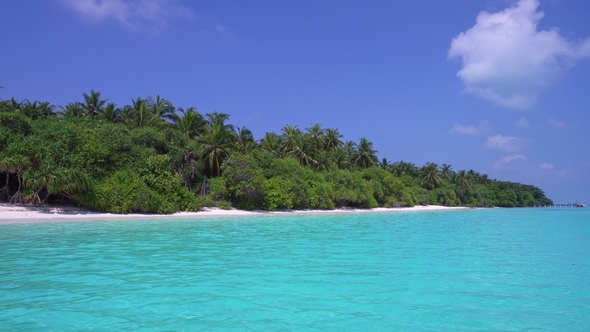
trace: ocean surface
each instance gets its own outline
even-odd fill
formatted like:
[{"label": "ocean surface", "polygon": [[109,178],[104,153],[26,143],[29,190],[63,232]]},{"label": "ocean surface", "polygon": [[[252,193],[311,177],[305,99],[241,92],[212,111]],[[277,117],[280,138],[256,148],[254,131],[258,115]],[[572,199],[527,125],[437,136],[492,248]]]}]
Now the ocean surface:
[{"label": "ocean surface", "polygon": [[111,221],[0,225],[0,331],[6,331],[212,331],[393,331],[590,331],[590,208],[528,208],[323,215],[291,215],[189,220]]}]

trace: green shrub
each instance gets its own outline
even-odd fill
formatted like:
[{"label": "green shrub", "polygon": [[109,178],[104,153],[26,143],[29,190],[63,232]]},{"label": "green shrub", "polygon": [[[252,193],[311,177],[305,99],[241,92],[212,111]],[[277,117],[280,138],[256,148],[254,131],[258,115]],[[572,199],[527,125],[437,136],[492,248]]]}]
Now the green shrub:
[{"label": "green shrub", "polygon": [[170,157],[167,155],[153,155],[147,159],[144,166],[141,170],[141,178],[149,188],[159,194],[162,198],[161,202],[164,206],[160,208],[163,211],[194,211],[198,209],[199,205],[194,195],[187,190],[183,185],[183,181],[180,175],[175,175],[171,172]]},{"label": "green shrub", "polygon": [[133,143],[138,145],[154,149],[156,153],[161,154],[166,154],[169,150],[168,143],[165,138],[164,132],[163,132],[151,127],[143,127],[132,130],[130,137]]},{"label": "green shrub", "polygon": [[330,210],[335,208],[334,199],[334,192],[332,187],[329,183],[323,182],[316,183],[312,183],[309,191],[309,195],[310,207],[313,209],[326,209]]},{"label": "green shrub", "polygon": [[263,169],[264,174],[267,179],[272,179],[280,177],[289,182],[289,190],[293,195],[292,206],[288,208],[309,208],[309,195],[308,193],[309,185],[306,180],[306,174],[310,170],[300,165],[298,161],[293,158],[286,158],[282,159],[273,159],[269,168],[270,169]]},{"label": "green shrub", "polygon": [[275,211],[281,209],[292,209],[296,198],[294,193],[290,189],[293,187],[291,182],[280,177],[275,177],[270,179],[265,182],[264,195],[264,206],[267,210],[271,211]]},{"label": "green shrub", "polygon": [[517,199],[515,191],[512,189],[505,189],[500,191],[496,193],[497,201],[497,206],[506,207],[512,207],[516,206],[516,203]]},{"label": "green shrub", "polygon": [[161,199],[151,191],[136,173],[130,170],[123,170],[117,172],[94,188],[94,192],[96,200],[94,204],[97,209],[105,212],[114,213],[149,212],[158,212],[158,205],[162,205]]},{"label": "green shrub", "polygon": [[228,194],[226,186],[226,179],[222,177],[218,177],[216,178],[212,178],[207,180],[207,184],[209,189],[209,194],[216,200],[220,199],[224,199],[228,197]]},{"label": "green shrub", "polygon": [[418,187],[412,187],[411,190],[415,204],[424,205],[429,205],[430,201],[429,192],[425,189]]},{"label": "green shrub", "polygon": [[32,128],[32,122],[29,118],[24,115],[17,112],[0,112],[0,128],[5,128],[13,134],[18,134],[27,135],[31,132]]},{"label": "green shrub", "polygon": [[216,202],[216,207],[217,207],[224,210],[230,210],[232,208],[232,204],[228,201],[224,200],[220,200]]},{"label": "green shrub", "polygon": [[238,209],[252,210],[261,208],[264,197],[264,185],[265,179],[262,171],[252,156],[234,155],[228,159],[223,167],[223,176],[226,189],[225,193]]},{"label": "green shrub", "polygon": [[208,207],[215,207],[215,204],[214,199],[212,195],[206,195],[204,196],[200,196],[196,197],[196,203],[199,209],[205,208]]}]

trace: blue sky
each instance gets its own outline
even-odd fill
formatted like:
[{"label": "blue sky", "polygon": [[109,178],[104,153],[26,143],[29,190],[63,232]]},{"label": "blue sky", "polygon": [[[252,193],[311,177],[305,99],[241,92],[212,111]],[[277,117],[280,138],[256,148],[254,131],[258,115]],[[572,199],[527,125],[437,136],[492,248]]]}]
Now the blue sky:
[{"label": "blue sky", "polygon": [[92,88],[120,106],[130,103],[133,98],[159,95],[173,102],[176,107],[195,107],[202,113],[217,111],[231,114],[230,123],[250,128],[258,140],[268,131],[278,132],[286,124],[307,128],[314,123],[339,130],[350,141],[365,137],[374,142],[380,158],[413,162],[421,166],[427,161],[451,164],[455,170],[473,169],[497,179],[539,185],[555,202],[590,202],[590,92],[590,2],[561,0],[506,0],[320,1],[80,0],[0,1],[0,39],[3,43],[0,58],[0,97],[46,101],[58,105],[81,100]]}]

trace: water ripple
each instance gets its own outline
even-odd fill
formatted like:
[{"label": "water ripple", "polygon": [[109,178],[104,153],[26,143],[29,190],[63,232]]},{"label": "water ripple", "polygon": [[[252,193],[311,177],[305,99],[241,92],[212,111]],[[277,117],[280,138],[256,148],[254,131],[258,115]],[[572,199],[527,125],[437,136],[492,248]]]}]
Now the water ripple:
[{"label": "water ripple", "polygon": [[587,210],[491,209],[483,210],[442,212],[303,216],[270,216],[235,219],[139,221],[0,225],[0,326],[3,331],[102,330],[389,330],[423,330],[588,331],[590,327],[590,216]]}]

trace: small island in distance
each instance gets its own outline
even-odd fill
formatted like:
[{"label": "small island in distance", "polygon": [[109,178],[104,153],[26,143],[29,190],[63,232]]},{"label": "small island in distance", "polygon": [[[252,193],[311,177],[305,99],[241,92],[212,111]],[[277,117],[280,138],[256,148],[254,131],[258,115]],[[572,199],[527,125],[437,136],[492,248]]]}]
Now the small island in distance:
[{"label": "small island in distance", "polygon": [[327,210],[343,207],[366,208],[429,205],[478,207],[521,207],[554,205],[540,188],[530,185],[496,180],[472,170],[453,170],[451,165],[430,163],[420,166],[405,161],[391,162],[385,158],[379,159],[371,141],[363,137],[357,142],[345,141],[337,129],[315,124],[303,129],[285,124],[280,133],[268,132],[257,142],[249,129],[229,124],[229,114],[215,112],[202,115],[194,108],[175,108],[171,102],[160,97],[132,100],[132,104],[120,107],[102,98],[98,91],[83,95],[83,101],[56,107],[48,102],[0,100],[0,201],[16,204],[37,205],[72,205],[95,211],[121,214],[136,212],[166,214],[182,211],[196,211],[204,207],[235,208],[246,210],[318,209]]}]

